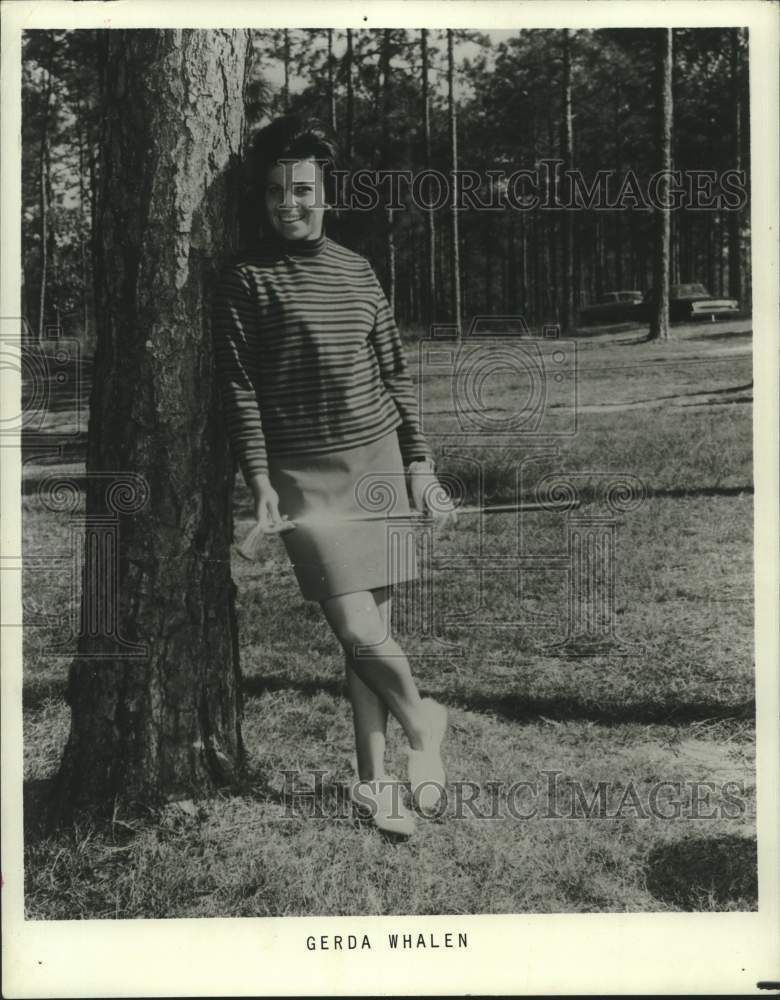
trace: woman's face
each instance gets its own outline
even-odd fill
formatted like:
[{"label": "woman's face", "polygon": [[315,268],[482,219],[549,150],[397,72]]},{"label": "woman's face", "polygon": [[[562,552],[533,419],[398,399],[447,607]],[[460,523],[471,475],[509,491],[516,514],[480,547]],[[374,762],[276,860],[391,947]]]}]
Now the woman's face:
[{"label": "woman's face", "polygon": [[323,181],[321,167],[312,159],[304,159],[293,163],[275,164],[267,173],[265,189],[265,207],[271,225],[278,234],[289,240],[307,240],[316,239],[321,235],[325,210]]}]

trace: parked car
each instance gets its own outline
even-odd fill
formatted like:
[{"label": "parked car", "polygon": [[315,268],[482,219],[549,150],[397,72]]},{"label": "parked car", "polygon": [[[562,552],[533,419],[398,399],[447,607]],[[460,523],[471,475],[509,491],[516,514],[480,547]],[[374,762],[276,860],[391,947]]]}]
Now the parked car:
[{"label": "parked car", "polygon": [[[703,284],[697,283],[670,285],[669,305],[670,321],[714,320],[735,315],[739,310],[739,302],[734,299],[712,297]],[[644,318],[649,318],[655,297],[654,290],[650,289],[646,294],[643,302]]]},{"label": "parked car", "polygon": [[617,322],[624,322],[641,318],[640,314],[643,301],[642,291],[630,290],[628,291],[612,291],[600,296],[595,303],[582,307],[579,312],[579,325],[607,324]]}]

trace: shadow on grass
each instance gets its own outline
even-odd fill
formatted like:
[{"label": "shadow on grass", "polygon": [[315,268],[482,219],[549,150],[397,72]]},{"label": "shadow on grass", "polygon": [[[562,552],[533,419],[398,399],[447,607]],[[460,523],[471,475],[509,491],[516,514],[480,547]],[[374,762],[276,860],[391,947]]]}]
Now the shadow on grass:
[{"label": "shadow on grass", "polygon": [[244,676],[242,686],[244,693],[250,696],[259,696],[267,692],[290,690],[295,690],[306,696],[312,696],[323,693],[336,697],[345,696],[347,690],[344,680],[340,678],[320,677],[314,677],[306,679],[292,679],[289,674],[269,674],[265,675],[256,674],[248,676]]},{"label": "shadow on grass", "polygon": [[[706,720],[753,720],[755,713],[754,699],[731,703],[709,701],[681,702],[641,701],[631,702],[599,703],[563,696],[540,698],[517,695],[480,694],[479,692],[438,688],[434,690],[421,683],[421,693],[465,710],[493,714],[516,722],[535,722],[542,716],[563,721],[587,720],[607,725],[617,725],[636,722],[674,725]],[[259,696],[268,691],[295,690],[307,696],[324,693],[334,696],[346,696],[346,688],[342,680],[323,677],[297,680],[282,674],[244,677],[243,689],[248,696]]]},{"label": "shadow on grass", "polygon": [[729,330],[719,330],[715,331],[704,330],[700,331],[696,331],[694,336],[688,339],[705,340],[719,340],[741,338],[748,339],[752,339],[752,330],[739,331]]},{"label": "shadow on grass", "polygon": [[664,844],[653,849],[648,857],[646,880],[647,888],[656,898],[677,908],[687,911],[734,909],[754,911],[757,907],[757,848],[755,839],[731,835],[714,837],[693,837],[676,843]]},{"label": "shadow on grass", "polygon": [[[728,703],[703,700],[687,702],[676,701],[594,702],[568,696],[535,697],[518,694],[501,695],[448,688],[429,689],[427,685],[421,684],[421,692],[467,711],[493,714],[510,721],[535,722],[541,716],[563,721],[585,720],[607,725],[617,725],[636,722],[673,725],[708,720],[753,720],[755,715],[755,699]],[[323,693],[337,698],[348,696],[343,678],[319,677],[296,679],[284,674],[254,675],[243,677],[243,691],[249,697],[258,697],[268,692],[295,691],[308,698]],[[64,698],[67,684],[64,680],[24,685],[23,702],[25,710],[35,710],[48,700]]]},{"label": "shadow on grass", "polygon": [[[350,800],[346,784],[333,779],[323,778],[318,787],[315,802],[314,787],[304,775],[291,774],[289,786],[279,787],[277,774],[268,772],[249,757],[242,774],[233,782],[218,789],[204,788],[200,794],[193,792],[192,798],[196,801],[218,805],[219,795],[238,796],[262,805],[269,804],[284,808],[284,816],[289,819],[340,818],[362,825],[369,822],[356,811]],[[58,826],[53,824],[51,809],[55,788],[55,777],[29,779],[23,782],[23,837],[25,846],[30,849],[52,837],[60,837],[76,828],[72,825]],[[150,827],[156,829],[166,825],[165,810],[158,807],[122,811],[126,819],[118,820],[105,813],[85,813],[76,817],[84,833],[109,836],[112,842],[130,840],[137,834]]]},{"label": "shadow on grass", "polygon": [[754,699],[733,703],[726,703],[702,700],[691,702],[676,701],[672,703],[651,700],[628,702],[594,702],[565,696],[545,697],[528,697],[521,695],[484,695],[474,692],[453,692],[446,700],[456,703],[466,710],[491,713],[514,722],[535,722],[541,716],[563,721],[587,720],[605,725],[620,725],[628,723],[651,723],[674,725],[706,720],[753,720],[755,713]]}]

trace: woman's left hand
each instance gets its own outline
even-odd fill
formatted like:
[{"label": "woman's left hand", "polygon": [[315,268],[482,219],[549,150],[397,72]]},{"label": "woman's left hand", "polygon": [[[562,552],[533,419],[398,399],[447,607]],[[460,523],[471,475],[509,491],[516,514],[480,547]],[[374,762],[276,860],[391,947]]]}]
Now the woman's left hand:
[{"label": "woman's left hand", "polygon": [[456,510],[448,493],[428,464],[412,462],[409,467],[411,492],[415,508],[419,511],[430,514],[436,523],[437,527],[449,526],[454,527],[457,522]]}]

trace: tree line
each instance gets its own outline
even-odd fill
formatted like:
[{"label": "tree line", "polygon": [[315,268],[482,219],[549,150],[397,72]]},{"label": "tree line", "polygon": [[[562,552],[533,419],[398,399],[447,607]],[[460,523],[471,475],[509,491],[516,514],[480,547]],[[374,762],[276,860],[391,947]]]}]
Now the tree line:
[{"label": "tree line", "polygon": [[[251,33],[245,106],[249,131],[285,111],[315,115],[336,130],[348,170],[471,172],[481,179],[472,193],[480,205],[494,202],[500,176],[556,162],[555,196],[572,171],[587,185],[607,170],[615,190],[629,173],[643,186],[663,166],[689,174],[743,172],[748,195],[750,162],[746,31],[736,28],[695,29],[523,30],[494,39],[481,32],[390,29],[269,30]],[[458,210],[457,174],[447,204],[427,209],[406,193],[399,208],[381,204],[371,211],[340,212],[330,227],[333,236],[372,259],[401,324],[418,329],[432,322],[459,323],[462,316],[522,314],[531,325],[558,321],[566,330],[576,327],[578,308],[614,289],[646,290],[654,284],[661,213],[626,193],[616,207],[583,204],[574,210],[544,207]],[[32,329],[41,336],[54,324],[94,342],[94,224],[104,112],[101,106],[100,53],[105,31],[36,31],[25,35],[23,78],[23,198],[24,310]],[[678,207],[667,213],[669,281],[702,281],[713,294],[731,296],[750,306],[749,207],[715,200],[706,207]],[[666,106],[661,76],[667,34],[670,90]],[[665,161],[660,117],[666,114],[670,148]]]}]

